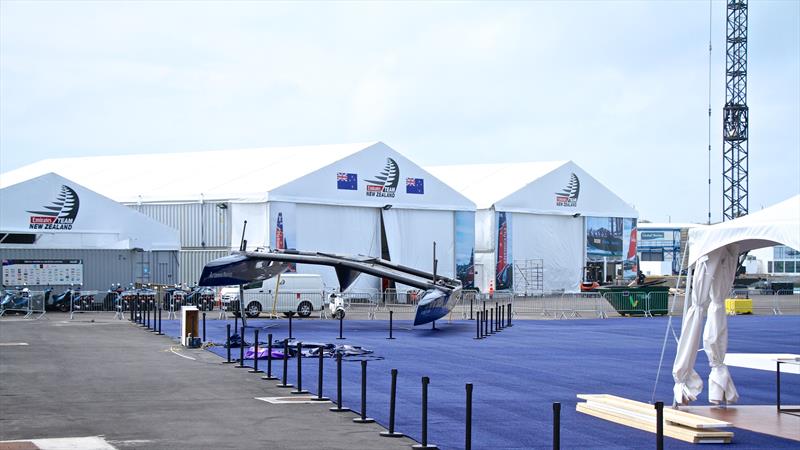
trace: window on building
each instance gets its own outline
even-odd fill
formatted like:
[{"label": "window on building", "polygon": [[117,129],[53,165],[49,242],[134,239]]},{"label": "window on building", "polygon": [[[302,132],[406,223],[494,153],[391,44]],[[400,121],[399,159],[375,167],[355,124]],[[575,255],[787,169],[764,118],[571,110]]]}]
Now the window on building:
[{"label": "window on building", "polygon": [[784,273],[784,262],[782,261],[775,261],[774,264],[774,272],[777,273]]},{"label": "window on building", "polygon": [[795,273],[796,271],[796,265],[797,265],[795,261],[785,261],[784,264],[784,273]]},{"label": "window on building", "polygon": [[0,236],[0,243],[5,244],[34,244],[36,239],[36,234],[18,233],[2,233]]},{"label": "window on building", "polygon": [[663,250],[651,249],[646,251],[642,251],[640,257],[641,261],[664,261],[664,257]]},{"label": "window on building", "polygon": [[769,273],[773,273],[773,261],[768,261],[767,265],[768,267],[767,272]]}]

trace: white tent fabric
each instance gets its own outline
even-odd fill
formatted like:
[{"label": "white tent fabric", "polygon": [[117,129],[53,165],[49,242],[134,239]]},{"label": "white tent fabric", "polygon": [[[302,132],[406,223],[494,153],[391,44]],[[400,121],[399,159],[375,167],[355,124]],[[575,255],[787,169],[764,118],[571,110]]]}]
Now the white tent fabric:
[{"label": "white tent fabric", "polygon": [[[511,243],[514,262],[525,260],[536,259],[543,259],[544,271],[543,276],[544,290],[550,292],[563,289],[567,292],[577,292],[580,288],[585,247],[584,242],[583,219],[566,216],[514,213],[512,218],[514,237]],[[520,284],[525,284],[520,280]]]},{"label": "white tent fabric", "polygon": [[0,189],[0,232],[37,234],[35,244],[2,244],[7,247],[16,245],[25,248],[97,249],[111,249],[180,250],[180,237],[178,231],[160,223],[130,208],[121,205],[73,181],[54,173],[49,173],[30,180]]},{"label": "white tent fabric", "polygon": [[708,357],[711,370],[709,377],[709,402],[717,404],[726,402],[731,403],[738,401],[738,393],[724,361],[727,350],[728,334],[724,306],[725,299],[732,285],[740,253],[762,247],[783,244],[796,249],[800,248],[800,194],[771,207],[744,217],[712,226],[695,228],[689,231],[689,267],[686,298],[692,304],[685,309],[681,335],[673,365],[674,399],[677,404],[684,404],[696,400],[703,388],[703,381],[694,369],[703,316],[706,311],[708,316],[703,333],[703,347]]},{"label": "white tent fabric", "polygon": [[[393,262],[418,269],[432,271],[433,267],[433,242],[437,242],[436,257],[438,261],[437,273],[444,276],[453,277],[454,273],[455,254],[454,241],[451,236],[454,228],[454,214],[449,211],[401,210],[403,209],[392,209],[382,211],[390,259]],[[398,292],[404,292],[408,290],[409,286],[398,284],[397,288]],[[419,250],[428,248],[427,252]]]}]

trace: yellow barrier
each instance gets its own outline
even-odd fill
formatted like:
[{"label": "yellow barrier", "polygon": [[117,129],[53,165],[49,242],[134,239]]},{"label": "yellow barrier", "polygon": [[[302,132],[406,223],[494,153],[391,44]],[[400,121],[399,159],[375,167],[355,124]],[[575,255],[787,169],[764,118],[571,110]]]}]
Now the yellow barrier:
[{"label": "yellow barrier", "polygon": [[752,299],[745,299],[729,298],[725,300],[725,307],[727,315],[752,314],[753,312],[753,308]]}]

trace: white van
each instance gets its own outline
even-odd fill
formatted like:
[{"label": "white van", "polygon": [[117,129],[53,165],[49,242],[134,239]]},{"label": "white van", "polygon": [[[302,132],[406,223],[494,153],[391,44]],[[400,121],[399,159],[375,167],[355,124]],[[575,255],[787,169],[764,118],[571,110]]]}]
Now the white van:
[{"label": "white van", "polygon": [[[256,318],[262,312],[274,312],[283,314],[296,313],[302,317],[309,317],[311,313],[322,309],[324,301],[324,284],[321,276],[317,274],[284,274],[262,281],[254,282],[243,286],[244,292],[244,305],[246,317]],[[223,306],[227,306],[230,302],[238,300],[239,292],[239,287],[228,287],[222,289],[221,293]],[[280,284],[276,287],[277,279],[280,278]]]}]

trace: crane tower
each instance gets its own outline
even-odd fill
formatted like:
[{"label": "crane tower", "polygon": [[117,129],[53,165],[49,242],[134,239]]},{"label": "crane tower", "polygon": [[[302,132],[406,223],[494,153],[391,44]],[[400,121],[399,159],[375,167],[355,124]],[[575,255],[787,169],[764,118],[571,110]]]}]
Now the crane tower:
[{"label": "crane tower", "polygon": [[748,186],[748,107],[746,102],[747,84],[747,23],[748,11],[747,0],[727,0],[726,50],[726,99],[723,111],[723,220],[735,219],[740,216],[747,215],[749,202]]}]

